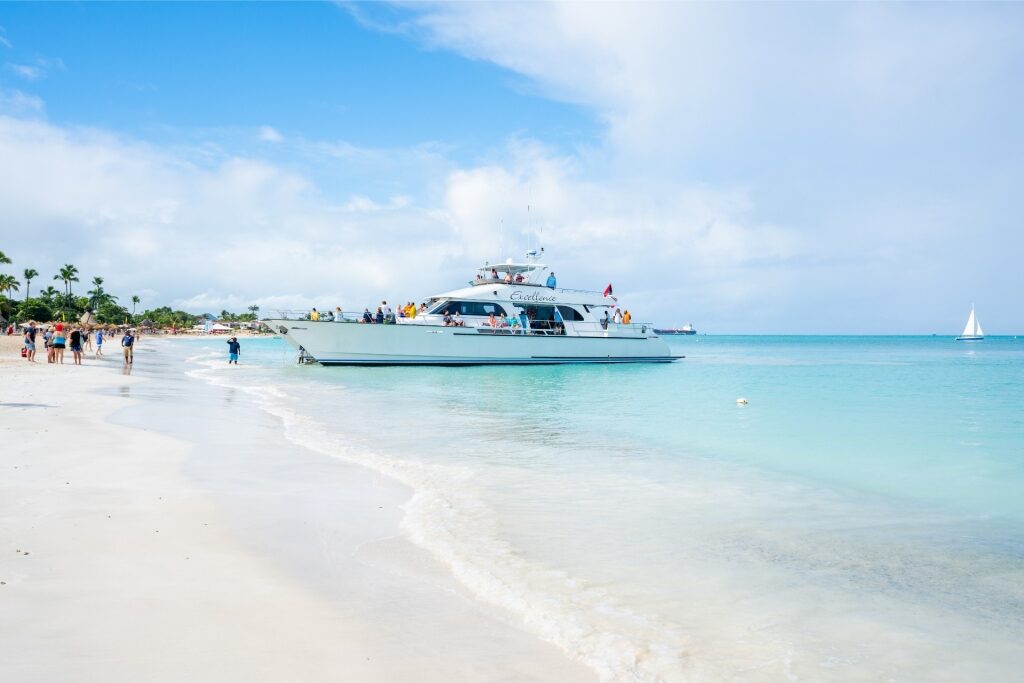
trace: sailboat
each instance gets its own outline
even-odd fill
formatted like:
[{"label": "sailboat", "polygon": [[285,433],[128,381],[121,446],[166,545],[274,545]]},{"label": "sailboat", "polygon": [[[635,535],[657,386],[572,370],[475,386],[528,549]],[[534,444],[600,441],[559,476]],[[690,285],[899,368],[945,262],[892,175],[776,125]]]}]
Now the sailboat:
[{"label": "sailboat", "polygon": [[966,325],[962,334],[955,339],[958,341],[980,341],[984,339],[984,332],[976,316],[973,303],[971,311]]}]

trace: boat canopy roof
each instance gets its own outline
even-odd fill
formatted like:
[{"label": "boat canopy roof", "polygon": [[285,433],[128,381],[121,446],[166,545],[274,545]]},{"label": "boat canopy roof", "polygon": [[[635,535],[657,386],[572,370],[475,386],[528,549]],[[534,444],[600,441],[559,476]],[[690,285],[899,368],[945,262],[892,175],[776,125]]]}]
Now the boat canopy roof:
[{"label": "boat canopy roof", "polygon": [[486,264],[478,269],[481,273],[489,273],[493,270],[499,273],[511,273],[514,275],[522,273],[529,273],[535,271],[543,271],[547,269],[547,265],[536,263],[515,263],[507,262],[503,264]]}]

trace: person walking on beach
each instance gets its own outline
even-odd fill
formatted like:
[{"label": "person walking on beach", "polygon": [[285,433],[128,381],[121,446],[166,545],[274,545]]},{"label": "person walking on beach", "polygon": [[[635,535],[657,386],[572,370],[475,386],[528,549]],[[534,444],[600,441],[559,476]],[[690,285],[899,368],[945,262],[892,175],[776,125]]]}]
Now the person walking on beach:
[{"label": "person walking on beach", "polygon": [[227,342],[229,352],[228,363],[238,365],[238,360],[240,353],[240,345],[236,337],[231,337]]},{"label": "person walking on beach", "polygon": [[70,347],[73,357],[74,364],[81,365],[83,350],[83,342],[81,330],[75,328],[69,334]]},{"label": "person walking on beach", "polygon": [[133,333],[134,330],[130,328],[126,332],[121,341],[121,345],[123,349],[125,361],[125,365],[133,365],[133,348],[135,340]]},{"label": "person walking on beach", "polygon": [[98,358],[102,355],[102,346],[104,338],[103,328],[98,328],[95,335],[96,349],[95,353],[95,357]]}]

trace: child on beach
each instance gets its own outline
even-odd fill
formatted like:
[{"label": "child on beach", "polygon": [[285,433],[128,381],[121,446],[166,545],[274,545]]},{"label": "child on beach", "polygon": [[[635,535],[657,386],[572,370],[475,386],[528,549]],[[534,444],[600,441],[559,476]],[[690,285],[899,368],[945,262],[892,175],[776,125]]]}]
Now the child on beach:
[{"label": "child on beach", "polygon": [[237,365],[240,352],[240,345],[236,337],[231,337],[227,342],[229,349],[229,356],[228,363]]}]

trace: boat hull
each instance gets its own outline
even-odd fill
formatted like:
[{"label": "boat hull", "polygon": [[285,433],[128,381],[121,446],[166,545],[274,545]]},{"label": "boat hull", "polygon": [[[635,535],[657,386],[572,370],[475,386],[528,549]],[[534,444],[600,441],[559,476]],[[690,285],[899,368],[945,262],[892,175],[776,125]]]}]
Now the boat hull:
[{"label": "boat hull", "polygon": [[282,319],[263,321],[274,330],[282,334],[292,346],[323,365],[360,366],[441,366],[663,363],[677,360],[663,340],[654,335],[618,334],[614,328],[600,335],[585,336],[527,335],[481,331],[477,328],[413,324],[384,325]]}]

